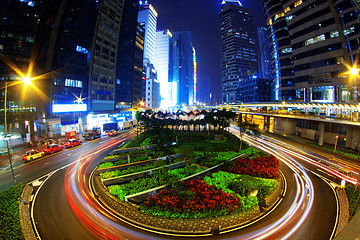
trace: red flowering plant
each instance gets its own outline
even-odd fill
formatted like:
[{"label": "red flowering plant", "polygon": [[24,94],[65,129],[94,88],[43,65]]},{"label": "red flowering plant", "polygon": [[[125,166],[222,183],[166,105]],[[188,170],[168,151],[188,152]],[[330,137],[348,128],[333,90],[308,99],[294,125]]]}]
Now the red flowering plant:
[{"label": "red flowering plant", "polygon": [[254,158],[251,159],[247,158],[242,158],[235,161],[234,162],[234,166],[228,168],[227,171],[231,173],[240,174],[244,174],[249,175],[255,177],[266,178],[270,178],[275,179],[279,177],[279,163],[278,159],[274,156],[272,155],[268,155],[270,156],[261,156]]},{"label": "red flowering plant", "polygon": [[204,181],[198,179],[182,183],[180,188],[162,189],[153,196],[148,197],[146,201],[142,204],[141,208],[146,212],[156,215],[168,217],[189,218],[211,217],[228,214],[235,211],[241,210],[241,206],[242,204],[240,198],[233,194],[228,193],[209,185]]}]

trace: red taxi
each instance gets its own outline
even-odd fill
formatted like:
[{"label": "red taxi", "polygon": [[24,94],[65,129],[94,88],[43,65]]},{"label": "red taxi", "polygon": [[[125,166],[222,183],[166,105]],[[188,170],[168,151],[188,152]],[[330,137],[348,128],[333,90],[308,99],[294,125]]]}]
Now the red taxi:
[{"label": "red taxi", "polygon": [[80,145],[81,144],[82,144],[81,140],[77,139],[70,139],[65,143],[65,147],[69,148]]},{"label": "red taxi", "polygon": [[36,159],[39,158],[43,157],[46,154],[42,151],[39,151],[32,149],[28,151],[26,151],[26,152],[22,157],[23,160],[27,161],[31,161]]},{"label": "red taxi", "polygon": [[63,146],[62,146],[55,144],[49,144],[43,151],[47,154],[51,154],[55,152],[57,152],[63,150]]}]

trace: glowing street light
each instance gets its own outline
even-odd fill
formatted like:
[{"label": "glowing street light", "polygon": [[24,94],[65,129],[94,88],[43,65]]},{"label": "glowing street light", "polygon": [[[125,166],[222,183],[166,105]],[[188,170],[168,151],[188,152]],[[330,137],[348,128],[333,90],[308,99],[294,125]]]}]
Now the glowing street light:
[{"label": "glowing street light", "polygon": [[359,69],[355,67],[351,68],[350,67],[349,74],[350,72],[351,76],[356,77],[359,73],[359,71],[360,69]]},{"label": "glowing street light", "polygon": [[[4,104],[4,130],[6,145],[7,145],[8,157],[11,169],[13,180],[16,187],[17,187],[17,184],[13,168],[9,144],[7,128],[7,97],[8,87],[8,83],[9,82],[5,81],[5,85]],[[23,77],[21,81],[19,83],[24,82],[26,87],[29,84],[31,84],[31,80],[33,80],[29,77]],[[20,196],[20,193],[18,189],[18,191],[20,201],[23,201]],[[19,84],[18,83],[14,83],[17,84]]]}]

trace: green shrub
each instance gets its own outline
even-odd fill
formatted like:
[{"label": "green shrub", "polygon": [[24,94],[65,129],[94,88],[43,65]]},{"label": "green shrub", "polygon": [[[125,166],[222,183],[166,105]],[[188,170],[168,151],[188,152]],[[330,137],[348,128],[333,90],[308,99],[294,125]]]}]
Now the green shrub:
[{"label": "green shrub", "polygon": [[360,201],[356,207],[356,210],[355,207],[356,203],[360,195],[360,189],[355,186],[351,184],[347,184],[345,190],[348,198],[349,206],[349,211],[350,217],[353,217],[358,210],[359,212],[360,206]]},{"label": "green shrub", "polygon": [[108,168],[108,167],[112,167],[115,165],[111,162],[105,162],[107,163],[103,163],[99,165],[99,169]]},{"label": "green shrub", "polygon": [[[241,175],[224,172],[220,171],[220,172],[215,173],[210,177],[205,177],[204,179],[209,185],[213,185],[218,188],[228,193],[235,193],[241,198],[243,205],[243,210],[249,209],[255,207],[259,203],[258,198],[265,198],[277,187],[278,183],[275,179],[265,179],[257,178],[246,175]],[[257,196],[251,196],[249,194],[257,190],[258,191]]]},{"label": "green shrub", "polygon": [[21,193],[26,184],[20,183],[18,187],[15,186],[7,190],[0,193],[0,239],[24,239],[20,223],[19,208],[19,198],[18,200],[19,195],[18,189],[19,189]]}]

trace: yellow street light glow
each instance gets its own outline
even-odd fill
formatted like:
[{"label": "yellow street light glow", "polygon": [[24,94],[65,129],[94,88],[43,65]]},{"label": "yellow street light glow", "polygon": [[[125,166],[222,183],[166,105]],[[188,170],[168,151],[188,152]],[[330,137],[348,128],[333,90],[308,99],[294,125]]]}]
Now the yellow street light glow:
[{"label": "yellow street light glow", "polygon": [[25,86],[29,85],[29,83],[30,85],[32,80],[28,75],[27,77],[23,77],[23,81],[25,84]]},{"label": "yellow street light glow", "polygon": [[359,69],[355,67],[354,67],[350,69],[349,72],[352,76],[354,76],[358,75],[359,71]]}]

